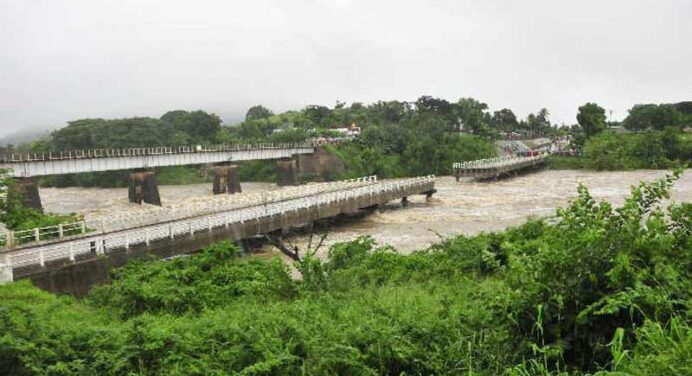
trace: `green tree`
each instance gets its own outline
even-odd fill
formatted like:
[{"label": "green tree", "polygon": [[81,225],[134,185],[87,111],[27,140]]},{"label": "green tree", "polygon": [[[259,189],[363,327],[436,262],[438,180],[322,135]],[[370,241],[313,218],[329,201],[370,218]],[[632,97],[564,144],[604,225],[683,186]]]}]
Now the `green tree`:
[{"label": "green tree", "polygon": [[169,111],[160,118],[172,127],[174,132],[183,132],[189,136],[193,142],[205,144],[217,142],[216,137],[221,126],[221,121],[219,117],[214,114],[210,114],[200,110],[190,112],[181,110]]},{"label": "green tree", "polygon": [[584,132],[586,137],[588,138],[598,133],[602,132],[605,128],[606,115],[604,109],[595,103],[589,102],[579,107],[579,111],[577,115],[577,120]]},{"label": "green tree", "polygon": [[489,133],[489,114],[487,113],[488,105],[473,98],[461,98],[456,104],[456,113],[464,130],[477,135],[485,135]]},{"label": "green tree", "polygon": [[634,130],[644,130],[648,129],[661,130],[668,126],[679,127],[683,126],[684,122],[684,115],[676,109],[675,105],[665,104],[637,104],[630,109],[628,115],[622,123],[626,128]]},{"label": "green tree", "polygon": [[511,109],[505,108],[494,112],[491,119],[491,123],[494,128],[501,130],[506,130],[506,131],[515,129],[518,125],[517,117],[516,116]]},{"label": "green tree", "polygon": [[327,107],[323,106],[315,105],[307,105],[302,111],[302,118],[303,118],[301,122],[303,127],[310,128],[320,127],[325,128],[330,126],[330,119],[332,115],[332,110]]},{"label": "green tree", "polygon": [[275,115],[272,111],[261,105],[256,105],[249,108],[246,113],[245,118],[246,121],[251,120],[264,119]]}]

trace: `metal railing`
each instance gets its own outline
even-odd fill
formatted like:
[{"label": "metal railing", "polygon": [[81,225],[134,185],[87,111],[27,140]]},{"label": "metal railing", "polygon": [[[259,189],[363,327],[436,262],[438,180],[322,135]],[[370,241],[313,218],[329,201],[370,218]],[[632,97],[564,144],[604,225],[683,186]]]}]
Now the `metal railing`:
[{"label": "metal railing", "polygon": [[33,242],[37,242],[80,234],[85,234],[87,231],[86,222],[82,221],[77,222],[67,223],[52,226],[40,227],[24,230],[10,231],[4,234],[0,234],[0,248],[5,247],[10,248],[19,245]]},{"label": "metal railing", "polygon": [[492,158],[470,161],[453,163],[453,168],[456,169],[481,168],[491,168],[508,166],[525,162],[530,161],[537,160],[545,158],[545,156],[538,155],[540,156],[520,157],[513,157],[507,156]]},{"label": "metal railing", "polygon": [[323,192],[309,196],[299,197],[202,215],[118,231],[92,234],[59,242],[46,244],[14,251],[7,251],[0,254],[0,261],[15,268],[26,267],[34,265],[45,266],[46,262],[64,259],[74,261],[77,256],[88,254],[103,254],[115,249],[129,249],[132,245],[150,244],[153,240],[174,239],[179,236],[192,235],[201,231],[211,231],[216,228],[227,227],[233,224],[242,224],[249,221],[256,221],[305,209],[316,208],[335,203],[346,203],[353,199],[413,189],[433,189],[435,179],[434,175],[393,181],[378,182],[327,192]]}]

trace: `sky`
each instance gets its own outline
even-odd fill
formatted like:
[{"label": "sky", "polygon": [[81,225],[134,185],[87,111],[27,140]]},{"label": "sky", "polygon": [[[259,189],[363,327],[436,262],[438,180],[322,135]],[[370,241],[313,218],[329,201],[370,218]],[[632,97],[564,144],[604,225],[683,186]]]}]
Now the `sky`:
[{"label": "sky", "polygon": [[586,102],[598,102],[615,120],[622,119],[633,104],[692,101],[692,0],[482,0],[411,1],[407,0],[195,0],[0,0],[0,136],[30,129],[63,127],[67,121],[89,117],[112,118],[160,115],[171,109],[203,110],[216,113],[229,124],[241,119],[248,107],[259,103],[277,112],[301,108],[309,104],[333,106],[337,101],[370,103],[379,100],[414,100],[424,94],[455,101],[462,97],[474,97],[488,104],[491,110],[510,108],[521,118],[544,107],[549,109],[553,123],[574,124],[578,106]]}]

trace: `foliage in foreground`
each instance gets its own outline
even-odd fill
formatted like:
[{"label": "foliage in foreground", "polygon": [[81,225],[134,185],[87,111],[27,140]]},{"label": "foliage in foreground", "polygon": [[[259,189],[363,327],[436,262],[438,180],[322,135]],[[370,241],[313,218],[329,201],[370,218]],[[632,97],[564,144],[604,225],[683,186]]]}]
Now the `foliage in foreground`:
[{"label": "foliage in foreground", "polygon": [[347,374],[351,375],[406,374],[551,375],[597,373],[604,374],[690,375],[692,279],[692,204],[678,204],[662,210],[660,200],[667,197],[673,178],[637,186],[621,208],[595,202],[583,186],[570,206],[559,211],[556,225],[534,220],[510,230],[471,237],[460,236],[411,255],[401,255],[387,248],[377,248],[369,237],[332,246],[327,262],[307,258],[298,267],[304,279],[295,282],[281,262],[240,259],[234,246],[222,243],[208,248],[196,255],[173,260],[132,264],[116,272],[112,284],[95,289],[86,301],[51,295],[22,282],[0,287],[0,373],[16,375],[120,374],[251,375]]}]

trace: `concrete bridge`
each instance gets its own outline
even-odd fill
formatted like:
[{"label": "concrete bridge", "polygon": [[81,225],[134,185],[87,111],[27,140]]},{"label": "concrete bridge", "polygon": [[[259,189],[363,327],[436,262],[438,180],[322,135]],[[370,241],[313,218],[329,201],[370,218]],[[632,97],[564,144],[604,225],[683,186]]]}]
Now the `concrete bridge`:
[{"label": "concrete bridge", "polygon": [[497,179],[499,177],[517,173],[522,170],[544,166],[547,156],[543,155],[538,156],[520,157],[503,157],[456,163],[453,164],[453,173],[457,182],[462,177],[472,177],[478,179]]},{"label": "concrete bridge", "polygon": [[[204,246],[220,240],[239,240],[274,231],[309,224],[317,220],[345,214],[356,213],[366,208],[372,208],[393,200],[405,200],[410,195],[424,194],[430,197],[435,191],[435,176],[425,176],[416,178],[387,181],[364,179],[328,185],[326,189],[303,195],[267,199],[263,203],[238,207],[222,207],[173,219],[163,219],[153,222],[135,222],[135,227],[104,230],[6,250],[0,252],[0,276],[6,281],[21,278],[30,278],[38,285],[52,291],[80,293],[86,292],[73,286],[81,286],[86,290],[99,273],[92,269],[84,270],[84,264],[95,260],[101,269],[122,265],[132,254],[155,253],[165,257],[192,252]],[[72,281],[63,283],[55,282],[60,278]],[[67,290],[61,290],[61,286],[72,286]],[[73,279],[89,280],[77,283]]]},{"label": "concrete bridge", "polygon": [[215,164],[213,190],[215,194],[240,192],[241,188],[237,170],[237,163],[252,160],[278,160],[279,185],[297,185],[297,167],[295,156],[315,153],[316,145],[309,143],[301,144],[280,144],[195,146],[113,149],[81,150],[64,152],[34,153],[18,155],[13,154],[0,157],[0,170],[7,170],[8,175],[17,178],[18,182],[15,187],[22,199],[24,206],[41,209],[41,204],[36,177],[55,175],[122,170],[130,170],[129,181],[129,201],[140,203],[144,202],[156,205],[161,205],[158,187],[153,169],[157,167],[208,164]]}]

